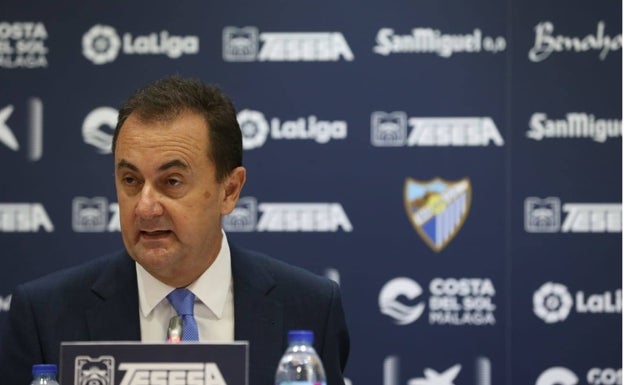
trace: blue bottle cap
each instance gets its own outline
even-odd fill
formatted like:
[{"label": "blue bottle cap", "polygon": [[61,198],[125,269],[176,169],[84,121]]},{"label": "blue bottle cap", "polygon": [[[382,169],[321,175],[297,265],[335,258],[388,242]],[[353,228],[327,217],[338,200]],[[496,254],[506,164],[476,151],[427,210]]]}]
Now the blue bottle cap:
[{"label": "blue bottle cap", "polygon": [[32,368],[32,374],[34,375],[51,374],[56,375],[57,373],[57,366],[54,364],[34,364]]},{"label": "blue bottle cap", "polygon": [[288,339],[289,343],[300,342],[302,342],[312,344],[314,340],[314,336],[313,331],[307,330],[292,330],[288,332]]}]

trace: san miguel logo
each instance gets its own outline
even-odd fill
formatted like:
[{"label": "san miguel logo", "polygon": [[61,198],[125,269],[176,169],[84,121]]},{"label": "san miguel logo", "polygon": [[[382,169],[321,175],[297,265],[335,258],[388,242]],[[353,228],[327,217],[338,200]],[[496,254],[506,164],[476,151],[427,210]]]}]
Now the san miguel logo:
[{"label": "san miguel logo", "polygon": [[430,248],[436,252],[440,252],[455,236],[463,224],[469,212],[472,194],[470,181],[467,177],[454,182],[437,178],[427,181],[419,181],[409,177],[405,179],[404,190],[404,202],[408,218],[420,236]]}]

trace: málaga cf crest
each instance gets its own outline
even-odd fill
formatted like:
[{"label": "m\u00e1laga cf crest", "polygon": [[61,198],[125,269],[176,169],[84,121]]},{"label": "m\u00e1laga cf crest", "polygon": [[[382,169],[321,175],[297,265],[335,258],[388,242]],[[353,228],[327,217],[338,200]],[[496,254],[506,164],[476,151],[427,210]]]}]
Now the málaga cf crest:
[{"label": "m\u00e1laga cf crest", "polygon": [[404,186],[404,202],[408,217],[420,236],[430,248],[437,252],[441,251],[455,236],[463,224],[468,214],[471,201],[471,187],[470,180],[466,178],[453,182],[437,178],[427,181],[419,181],[412,178],[406,178]]}]

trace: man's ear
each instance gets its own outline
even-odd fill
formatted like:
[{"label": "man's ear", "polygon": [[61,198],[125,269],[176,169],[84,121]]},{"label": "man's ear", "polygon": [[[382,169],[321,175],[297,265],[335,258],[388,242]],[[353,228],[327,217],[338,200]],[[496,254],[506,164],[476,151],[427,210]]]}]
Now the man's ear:
[{"label": "man's ear", "polygon": [[224,192],[225,192],[221,210],[221,215],[226,215],[232,212],[235,207],[246,179],[246,169],[242,165],[232,170],[223,183]]}]

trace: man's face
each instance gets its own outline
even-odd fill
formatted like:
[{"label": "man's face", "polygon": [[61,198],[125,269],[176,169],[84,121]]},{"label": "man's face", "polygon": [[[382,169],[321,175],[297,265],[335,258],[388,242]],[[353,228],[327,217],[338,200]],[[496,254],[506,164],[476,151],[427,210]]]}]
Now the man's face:
[{"label": "man's face", "polygon": [[208,125],[201,115],[190,112],[183,112],[171,121],[144,121],[131,114],[124,123],[117,139],[115,153],[115,180],[120,212],[121,229],[123,241],[130,256],[154,276],[169,285],[178,287],[190,284],[213,262],[221,246],[221,216],[229,213],[233,209],[245,179],[245,170],[241,167],[237,168],[221,183],[217,183],[215,166],[208,156]]}]

